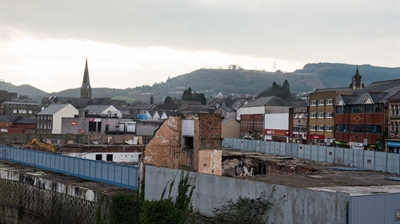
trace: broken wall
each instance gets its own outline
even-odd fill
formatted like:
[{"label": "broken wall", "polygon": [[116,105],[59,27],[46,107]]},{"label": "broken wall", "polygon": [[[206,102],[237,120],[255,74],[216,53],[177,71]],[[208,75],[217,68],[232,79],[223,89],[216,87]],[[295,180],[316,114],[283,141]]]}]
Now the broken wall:
[{"label": "broken wall", "polygon": [[180,117],[169,117],[156,132],[153,138],[147,146],[146,144],[143,160],[144,163],[159,167],[163,167],[186,170],[217,175],[222,175],[221,165],[222,161],[221,116],[217,114],[190,114]]},{"label": "broken wall", "polygon": [[180,117],[172,117],[170,116],[160,127],[155,133],[151,141],[147,144],[145,148],[143,160],[144,164],[150,164],[159,167],[165,167],[177,169],[179,164],[179,159],[182,149],[180,139],[181,141],[181,133],[182,121]]}]

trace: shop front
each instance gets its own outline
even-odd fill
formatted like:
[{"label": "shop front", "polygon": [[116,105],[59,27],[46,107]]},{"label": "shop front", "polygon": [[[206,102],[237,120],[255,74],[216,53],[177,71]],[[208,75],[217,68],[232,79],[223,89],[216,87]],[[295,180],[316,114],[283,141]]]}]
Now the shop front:
[{"label": "shop front", "polygon": [[400,141],[388,140],[387,139],[387,144],[388,152],[395,153],[399,153],[400,151]]},{"label": "shop front", "polygon": [[321,135],[311,134],[308,136],[309,142],[309,144],[314,145],[322,145],[323,147],[324,143],[324,139],[325,139],[324,135]]},{"label": "shop front", "polygon": [[264,140],[267,141],[285,142],[288,143],[289,141],[289,130],[271,129],[264,129]]},{"label": "shop front", "polygon": [[306,144],[307,138],[307,133],[301,132],[297,132],[292,134],[292,141],[290,142],[297,144]]}]

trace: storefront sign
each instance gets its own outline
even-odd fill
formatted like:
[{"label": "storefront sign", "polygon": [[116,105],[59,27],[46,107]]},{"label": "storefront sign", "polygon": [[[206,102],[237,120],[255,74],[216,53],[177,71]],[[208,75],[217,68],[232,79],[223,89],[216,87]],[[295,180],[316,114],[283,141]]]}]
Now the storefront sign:
[{"label": "storefront sign", "polygon": [[324,135],[309,135],[309,139],[315,139],[324,140],[325,136],[324,138]]},{"label": "storefront sign", "polygon": [[390,147],[400,147],[400,142],[398,141],[387,141],[387,146]]},{"label": "storefront sign", "polygon": [[89,122],[101,122],[101,118],[91,118],[90,117]]},{"label": "storefront sign", "polygon": [[264,135],[282,136],[289,136],[289,131],[287,130],[270,129],[269,129],[264,129]]}]

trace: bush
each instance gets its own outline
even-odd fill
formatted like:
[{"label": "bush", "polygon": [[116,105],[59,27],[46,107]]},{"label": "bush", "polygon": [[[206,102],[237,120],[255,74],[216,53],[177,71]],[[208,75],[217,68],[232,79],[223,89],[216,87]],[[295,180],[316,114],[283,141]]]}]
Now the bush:
[{"label": "bush", "polygon": [[140,223],[143,224],[184,224],[186,217],[186,211],[179,210],[174,204],[174,203],[167,199],[163,200],[157,201],[144,201],[140,215]]}]

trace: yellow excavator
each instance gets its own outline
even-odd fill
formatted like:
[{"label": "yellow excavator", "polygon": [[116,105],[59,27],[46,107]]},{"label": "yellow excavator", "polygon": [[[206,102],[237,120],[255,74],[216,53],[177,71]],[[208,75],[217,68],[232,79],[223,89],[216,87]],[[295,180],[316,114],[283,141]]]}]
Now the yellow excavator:
[{"label": "yellow excavator", "polygon": [[33,138],[33,139],[23,146],[22,148],[28,148],[33,145],[37,145],[46,149],[52,152],[56,152],[56,148],[53,145],[45,143],[40,141],[36,138]]}]

